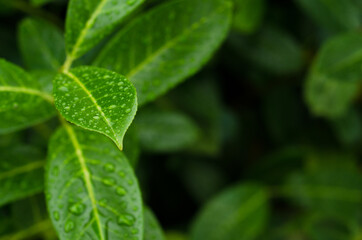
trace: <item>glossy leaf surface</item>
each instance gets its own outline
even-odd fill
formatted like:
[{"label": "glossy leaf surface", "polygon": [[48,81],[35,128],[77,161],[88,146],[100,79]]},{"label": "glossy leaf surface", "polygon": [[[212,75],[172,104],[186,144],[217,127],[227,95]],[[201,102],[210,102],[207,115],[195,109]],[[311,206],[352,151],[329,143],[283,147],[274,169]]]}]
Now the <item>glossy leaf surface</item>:
[{"label": "glossy leaf surface", "polygon": [[62,115],[69,121],[87,129],[99,132],[109,137],[116,143],[119,148],[122,148],[122,143],[125,132],[131,123],[137,111],[137,102],[136,91],[132,84],[123,76],[107,70],[93,67],[78,67],[66,73],[58,75],[54,81],[54,91],[55,105]]},{"label": "glossy leaf surface", "polygon": [[142,201],[136,177],[124,154],[105,136],[70,126],[66,124],[64,128],[57,131],[50,141],[46,179],[46,188],[48,209],[53,223],[60,239],[97,239],[102,240],[109,239],[142,240],[143,234],[143,224]]},{"label": "glossy leaf surface", "polygon": [[65,59],[65,48],[63,35],[59,29],[53,25],[43,20],[29,18],[24,20],[20,23],[18,36],[19,40],[18,39],[19,43],[24,62],[29,69],[34,70],[52,70],[57,71],[61,66]]},{"label": "glossy leaf surface", "polygon": [[116,35],[105,47],[95,61],[95,65],[113,70],[127,76],[136,87],[141,105],[154,99],[179,83],[186,78],[195,73],[208,61],[224,39],[229,27],[231,16],[231,2],[222,0],[180,0],[166,3],[137,19]]},{"label": "glossy leaf surface", "polygon": [[238,185],[227,190],[219,195],[208,203],[197,217],[191,232],[191,240],[200,240],[204,239],[215,240],[236,240],[253,239],[263,230],[266,220],[268,212],[267,195],[264,189],[253,185]]},{"label": "glossy leaf surface", "polygon": [[145,0],[71,0],[69,3],[66,20],[66,48],[68,55],[72,58],[78,58],[93,47],[108,34],[112,31],[115,26],[127,15],[143,2]]},{"label": "glossy leaf surface", "polygon": [[55,110],[52,104],[53,101],[51,95],[41,91],[39,84],[20,68],[4,60],[0,59],[0,134],[6,133],[25,128],[46,120],[55,114]]},{"label": "glossy leaf surface", "polygon": [[43,177],[44,171],[45,159],[37,149],[29,146],[13,146],[15,147],[1,148],[0,175],[0,206],[13,201],[29,196],[42,191],[44,183]]}]

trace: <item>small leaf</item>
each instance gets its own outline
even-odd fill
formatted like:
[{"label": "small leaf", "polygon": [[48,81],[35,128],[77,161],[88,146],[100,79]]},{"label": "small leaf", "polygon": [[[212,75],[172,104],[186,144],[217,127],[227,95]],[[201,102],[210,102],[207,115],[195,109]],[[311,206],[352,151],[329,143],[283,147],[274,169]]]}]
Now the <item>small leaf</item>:
[{"label": "small leaf", "polygon": [[43,189],[43,179],[45,160],[38,150],[29,146],[17,146],[4,149],[0,149],[1,154],[0,169],[0,206],[13,201],[41,192]]},{"label": "small leaf", "polygon": [[354,3],[353,0],[342,0],[344,1],[336,0],[331,0],[327,1],[321,0],[295,0],[307,14],[316,22],[329,30],[334,31],[347,31],[352,29],[356,29],[360,24],[359,13],[357,4]]},{"label": "small leaf", "polygon": [[183,114],[177,112],[163,111],[156,109],[148,109],[140,112],[135,120],[135,124],[138,129],[139,137],[142,147],[148,151],[161,152],[170,152],[184,149],[197,140],[198,134],[198,128],[193,121]]},{"label": "small leaf", "polygon": [[25,63],[28,68],[34,70],[52,70],[57,71],[61,66],[65,59],[65,48],[63,36],[60,30],[51,24],[45,21],[37,19],[31,19],[29,18],[24,20],[20,23],[19,30],[19,43],[21,52]]},{"label": "small leaf", "polygon": [[124,154],[118,150],[110,140],[104,136],[65,124],[65,127],[57,131],[50,141],[46,179],[46,192],[48,209],[52,221],[60,239],[97,239],[101,240],[110,239],[128,239],[143,240],[143,224],[142,201],[136,177]]},{"label": "small leaf", "polygon": [[123,76],[107,70],[93,67],[78,67],[66,73],[58,75],[54,80],[54,91],[55,105],[62,115],[69,121],[84,128],[101,133],[111,138],[121,150],[124,135],[127,129],[133,120],[137,110],[137,100],[136,91],[132,84]]},{"label": "small leaf", "polygon": [[106,46],[94,62],[95,65],[113,70],[127,76],[137,89],[140,105],[152,100],[164,93],[174,86],[195,73],[209,60],[225,38],[229,27],[231,16],[231,5],[229,1],[219,0],[180,0],[166,3],[137,19],[116,35]]},{"label": "small leaf", "polygon": [[6,133],[25,128],[36,124],[46,120],[53,116],[55,114],[55,110],[52,104],[53,100],[51,95],[41,91],[39,84],[20,68],[4,60],[0,59],[0,134]]},{"label": "small leaf", "polygon": [[145,207],[144,208],[144,239],[142,240],[165,240],[164,234],[160,225],[159,224],[157,219],[153,213],[149,208]]},{"label": "small leaf", "polygon": [[226,190],[208,203],[197,217],[191,232],[191,240],[201,240],[205,239],[212,240],[242,240],[255,239],[256,236],[260,234],[264,227],[267,219],[268,209],[267,195],[264,189],[254,185],[239,185]]},{"label": "small leaf", "polygon": [[263,0],[234,0],[235,6],[235,10],[233,22],[234,27],[238,30],[243,33],[251,33],[255,32],[260,25],[264,14],[265,8],[265,1]]},{"label": "small leaf", "polygon": [[66,49],[69,56],[74,59],[78,58],[93,47],[108,34],[109,34],[120,21],[142,3],[145,0],[71,0],[69,3],[66,20],[66,32],[65,36],[66,40]]},{"label": "small leaf", "polygon": [[324,44],[311,68],[305,87],[305,94],[306,100],[312,112],[316,115],[331,118],[339,117],[346,113],[350,107],[359,90],[360,85],[359,81],[362,77],[362,33],[347,33],[331,39]]}]

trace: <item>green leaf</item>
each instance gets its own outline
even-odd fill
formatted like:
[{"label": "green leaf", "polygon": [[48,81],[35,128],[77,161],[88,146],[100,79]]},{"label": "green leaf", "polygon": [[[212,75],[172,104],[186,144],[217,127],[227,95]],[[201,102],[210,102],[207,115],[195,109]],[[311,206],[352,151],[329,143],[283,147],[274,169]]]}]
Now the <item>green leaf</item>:
[{"label": "green leaf", "polygon": [[259,68],[258,71],[261,71],[277,75],[286,75],[298,72],[303,66],[303,58],[301,46],[293,37],[290,33],[276,27],[266,26],[257,34],[246,38],[234,37],[230,39],[232,45],[235,49],[245,60]]},{"label": "green leaf", "polygon": [[58,235],[62,240],[69,239],[132,239],[143,240],[143,209],[141,196],[136,177],[124,154],[118,150],[110,140],[104,136],[65,124],[65,127],[57,131],[50,142],[46,175],[46,190],[48,210]]},{"label": "green leaf", "polygon": [[320,25],[332,31],[345,31],[355,29],[359,27],[360,23],[358,6],[351,0],[342,0],[344,1],[336,0],[295,0],[305,12],[316,22]]},{"label": "green leaf", "polygon": [[357,82],[344,82],[326,77],[317,73],[311,73],[308,78],[305,85],[305,98],[309,108],[314,115],[330,118],[334,118],[342,116],[347,113],[358,93],[360,84]]},{"label": "green leaf", "polygon": [[331,124],[336,135],[340,141],[340,142],[346,146],[356,146],[358,149],[360,146],[360,141],[362,138],[362,120],[360,112],[355,109],[352,108],[352,109],[342,116],[331,121]]},{"label": "green leaf", "polygon": [[29,146],[15,146],[0,149],[1,154],[0,169],[0,206],[8,203],[34,194],[43,191],[43,168],[45,164],[44,158],[38,150]]},{"label": "green leaf", "polygon": [[140,154],[140,144],[138,134],[138,132],[134,124],[127,130],[127,132],[124,138],[124,149],[123,151],[129,161],[130,165],[134,168],[137,166]]},{"label": "green leaf", "polygon": [[240,240],[253,239],[259,235],[263,229],[265,225],[268,213],[268,202],[266,190],[258,186],[248,184],[250,185],[238,185],[223,192],[207,204],[198,216],[192,228],[191,235],[191,240],[201,240],[205,239],[212,240]]},{"label": "green leaf", "polygon": [[219,0],[179,0],[164,4],[137,19],[116,35],[105,47],[95,61],[95,65],[113,70],[127,76],[136,87],[141,105],[154,99],[198,71],[212,56],[224,39],[228,31],[231,17],[231,5],[229,1]]},{"label": "green leaf", "polygon": [[144,208],[144,239],[142,240],[165,240],[164,234],[160,225],[159,224],[157,219],[153,213],[149,208],[145,207]]},{"label": "green leaf", "polygon": [[33,79],[36,79],[40,86],[42,90],[43,91],[49,94],[52,94],[53,90],[53,80],[57,74],[57,72],[49,70],[33,70],[35,71],[31,71],[30,74]]},{"label": "green leaf", "polygon": [[107,70],[93,67],[79,67],[63,74],[59,74],[54,80],[54,93],[55,104],[60,113],[69,121],[84,128],[101,133],[111,138],[121,150],[124,135],[127,129],[133,120],[137,110],[137,100],[136,91],[132,84],[123,76]]},{"label": "green leaf", "polygon": [[61,66],[65,59],[65,46],[63,36],[60,30],[53,25],[45,21],[38,19],[33,19],[29,18],[22,21],[19,26],[18,35],[18,39],[20,47],[21,52],[25,63],[28,68],[34,70],[36,69],[41,70],[52,70],[57,71]]},{"label": "green leaf", "polygon": [[145,150],[157,152],[170,152],[184,149],[188,147],[197,140],[198,134],[198,128],[193,121],[186,116],[178,112],[166,111],[155,109],[147,109],[140,112],[135,120],[135,124],[138,129],[138,132],[141,145]]},{"label": "green leaf", "polygon": [[116,25],[120,23],[125,16],[126,16],[142,3],[145,0],[71,0],[68,7],[66,21],[66,32],[65,36],[66,42],[66,48],[68,56],[72,59],[76,59],[88,51],[113,30]]},{"label": "green leaf", "polygon": [[310,157],[309,169],[303,172],[298,172],[291,174],[286,183],[285,188],[286,193],[297,203],[301,206],[311,210],[315,213],[321,213],[327,216],[348,221],[356,221],[362,206],[362,177],[358,170],[357,166],[350,160],[352,158],[348,155],[344,155],[333,153],[328,154],[315,154]]},{"label": "green leaf", "polygon": [[234,15],[233,24],[235,28],[236,29],[243,33],[252,33],[256,31],[260,25],[265,11],[265,1],[263,0],[234,0],[235,6],[235,10]]},{"label": "green leaf", "polygon": [[318,73],[323,75],[329,78],[331,78],[345,82],[348,81],[359,81],[362,76],[362,32],[352,32],[350,33],[342,34],[330,39],[324,44],[320,50],[316,59],[313,65],[312,73]]},{"label": "green leaf", "polygon": [[53,116],[55,114],[55,110],[52,104],[53,100],[51,95],[41,91],[38,83],[19,67],[0,59],[0,134],[6,133],[25,128],[36,124],[46,120]]},{"label": "green leaf", "polygon": [[201,75],[193,78],[175,89],[168,95],[173,103],[180,109],[193,119],[197,124],[201,131],[199,133],[198,140],[191,145],[191,151],[209,155],[217,155],[221,148],[222,128],[221,118],[223,106],[220,94],[220,87],[216,82],[215,75],[210,76],[206,75],[206,76]]},{"label": "green leaf", "polygon": [[344,115],[350,107],[358,92],[360,84],[359,81],[362,76],[362,68],[360,67],[362,63],[362,34],[357,32],[344,34],[331,39],[324,44],[320,51],[311,68],[305,87],[305,94],[306,100],[312,112],[316,115],[332,118]]}]

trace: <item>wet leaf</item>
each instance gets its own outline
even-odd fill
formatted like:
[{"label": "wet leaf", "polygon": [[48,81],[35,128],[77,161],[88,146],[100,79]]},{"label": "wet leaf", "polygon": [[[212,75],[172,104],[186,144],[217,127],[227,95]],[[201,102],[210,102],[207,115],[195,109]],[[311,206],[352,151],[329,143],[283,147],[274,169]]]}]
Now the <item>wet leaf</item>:
[{"label": "wet leaf", "polygon": [[123,76],[108,70],[91,67],[79,67],[58,76],[54,79],[54,91],[55,105],[65,119],[84,128],[101,133],[111,138],[121,150],[124,135],[127,129],[133,120],[137,110],[137,102],[136,91],[132,84]]},{"label": "wet leaf", "polygon": [[143,207],[139,187],[132,168],[124,154],[118,150],[114,144],[106,137],[97,133],[91,132],[65,124],[65,126],[57,131],[50,141],[46,178],[46,191],[48,210],[53,223],[60,239],[134,239],[143,240]]},{"label": "wet leaf", "polygon": [[53,102],[52,96],[42,91],[40,85],[25,72],[20,68],[4,60],[0,59],[0,134],[11,132],[28,127],[47,120],[55,114],[55,109],[52,104]]},{"label": "wet leaf", "polygon": [[197,72],[212,56],[224,39],[229,27],[231,16],[231,3],[223,0],[183,0],[181,1],[172,1],[162,5],[135,20],[111,39],[94,62],[95,65],[113,70],[127,76],[135,86],[137,90],[140,104],[144,104],[163,94],[183,80]]}]

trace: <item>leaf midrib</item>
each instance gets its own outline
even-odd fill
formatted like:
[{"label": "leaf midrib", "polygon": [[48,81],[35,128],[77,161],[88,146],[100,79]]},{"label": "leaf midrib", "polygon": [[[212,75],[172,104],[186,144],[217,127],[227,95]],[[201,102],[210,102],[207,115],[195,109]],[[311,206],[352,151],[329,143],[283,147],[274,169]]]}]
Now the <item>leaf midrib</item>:
[{"label": "leaf midrib", "polygon": [[88,20],[85,25],[77,39],[76,43],[74,45],[72,50],[70,54],[70,58],[73,59],[74,59],[79,47],[83,42],[89,30],[92,26],[93,25],[95,20],[102,10],[107,1],[108,0],[101,0],[101,1],[96,8],[89,19]]},{"label": "leaf midrib", "polygon": [[35,170],[36,169],[41,168],[44,166],[45,162],[43,161],[37,161],[18,167],[17,167],[8,171],[2,172],[0,174],[0,180],[13,177],[17,175],[18,175]]},{"label": "leaf midrib", "polygon": [[81,169],[83,173],[83,177],[88,194],[91,201],[93,212],[94,210],[94,217],[97,223],[97,226],[99,230],[100,236],[100,240],[105,240],[104,233],[103,235],[102,225],[99,212],[98,213],[97,202],[95,196],[94,190],[92,185],[90,173],[87,167],[85,158],[83,154],[83,152],[80,146],[79,142],[73,129],[68,123],[64,122],[64,126],[70,138],[80,164]]},{"label": "leaf midrib", "polygon": [[14,86],[0,86],[0,92],[13,92],[24,93],[32,95],[35,95],[40,97],[51,103],[54,101],[52,96],[46,93],[35,89],[29,88],[20,87]]},{"label": "leaf midrib", "polygon": [[97,101],[93,96],[92,94],[80,80],[74,75],[70,72],[63,73],[72,79],[72,80],[76,82],[87,95],[91,100],[102,117],[102,118],[106,124],[111,130],[117,144],[117,146],[120,146],[119,143],[117,136],[112,126],[106,116],[101,107],[97,102]]},{"label": "leaf midrib", "polygon": [[192,32],[196,31],[204,24],[205,24],[212,19],[214,15],[216,15],[220,11],[227,8],[228,6],[229,5],[225,4],[223,6],[218,8],[208,16],[202,17],[197,21],[195,22],[188,28],[175,37],[171,38],[167,43],[146,58],[126,74],[125,74],[129,80],[133,81],[132,77],[135,75],[147,65],[160,55],[167,50],[171,48],[178,43],[178,41],[188,35]]}]

